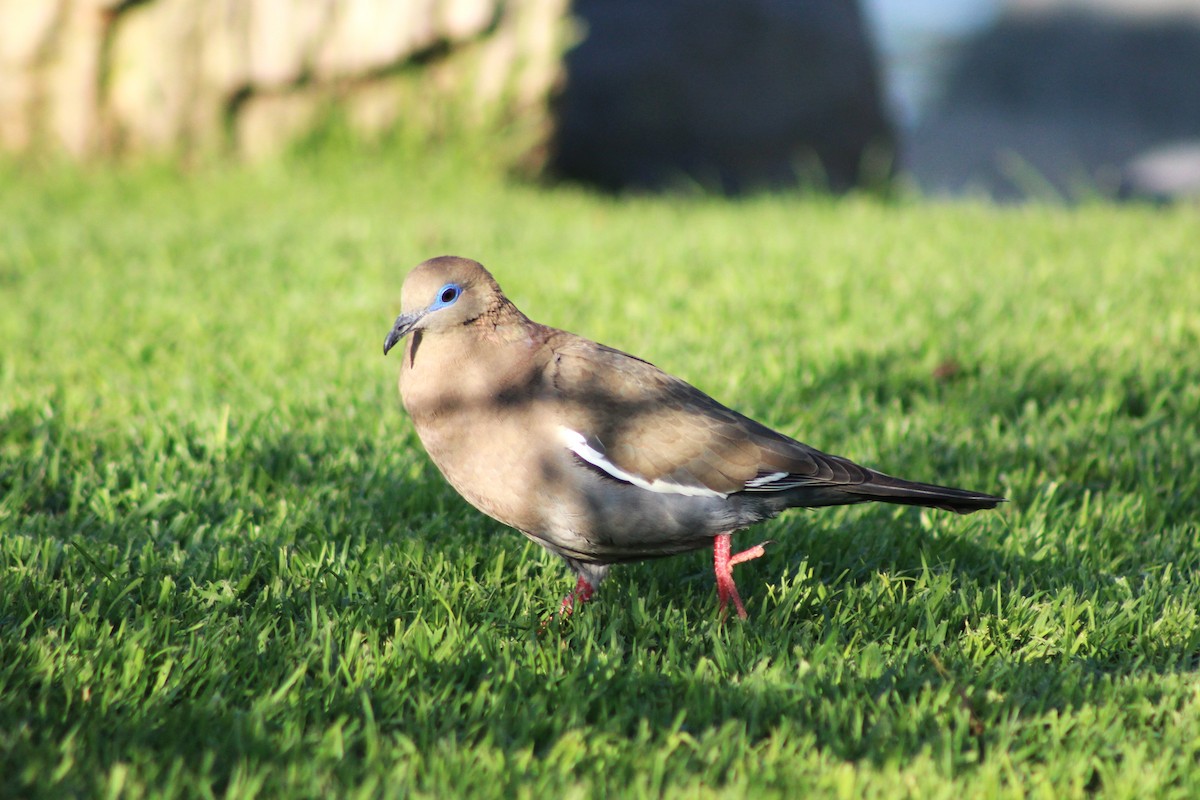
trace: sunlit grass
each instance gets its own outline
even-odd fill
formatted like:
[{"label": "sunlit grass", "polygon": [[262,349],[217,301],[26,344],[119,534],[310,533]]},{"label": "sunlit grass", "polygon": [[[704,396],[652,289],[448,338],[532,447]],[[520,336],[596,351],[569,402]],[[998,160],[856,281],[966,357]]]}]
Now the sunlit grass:
[{"label": "sunlit grass", "polygon": [[[945,205],[811,197],[619,199],[514,184],[467,156],[344,154],[250,170],[3,173],[0,189],[0,796],[621,795],[1031,796],[1195,797],[1200,791],[1200,268],[1200,230],[1194,208]],[[1008,506],[968,517],[879,506],[792,513],[739,537],[775,540],[766,557],[738,569],[750,621],[720,625],[705,554],[617,569],[592,606],[540,639],[535,630],[572,582],[559,563],[463,503],[428,464],[394,391],[399,362],[380,353],[407,269],[443,252],[483,260],[526,314],[643,356],[738,408],[814,445],[901,475],[1008,495]]]}]

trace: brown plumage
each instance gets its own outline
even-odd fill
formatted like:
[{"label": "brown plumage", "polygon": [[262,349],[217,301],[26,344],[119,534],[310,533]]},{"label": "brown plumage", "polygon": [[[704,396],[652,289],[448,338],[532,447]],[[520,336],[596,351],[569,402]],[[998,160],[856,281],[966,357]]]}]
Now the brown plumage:
[{"label": "brown plumage", "polygon": [[898,479],[814,449],[731,410],[685,382],[636,357],[527,319],[505,296],[491,275],[477,261],[447,256],[426,261],[411,271],[402,288],[402,311],[385,341],[384,354],[409,333],[400,379],[402,400],[430,457],[455,489],[479,510],[516,529],[563,557],[578,575],[576,590],[563,601],[563,611],[590,597],[612,563],[670,555],[712,545],[721,607],[732,599],[740,616],[746,615],[732,579],[731,566],[762,554],[761,546],[730,556],[730,533],[793,508],[877,501],[943,508],[961,513],[995,507],[1002,497]]}]

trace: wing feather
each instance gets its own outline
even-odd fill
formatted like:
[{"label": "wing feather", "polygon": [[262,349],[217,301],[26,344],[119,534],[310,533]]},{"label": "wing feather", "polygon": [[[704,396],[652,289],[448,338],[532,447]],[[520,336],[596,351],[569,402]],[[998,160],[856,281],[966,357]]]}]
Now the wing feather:
[{"label": "wing feather", "polygon": [[[726,496],[740,491],[777,492],[810,486],[826,488],[867,482],[874,473],[842,458],[825,454],[770,429],[726,407],[694,387],[633,356],[570,335],[556,345],[549,376],[564,412],[562,427],[564,442],[580,457],[613,476],[653,490]],[[580,441],[586,444],[589,452],[577,450]]]}]

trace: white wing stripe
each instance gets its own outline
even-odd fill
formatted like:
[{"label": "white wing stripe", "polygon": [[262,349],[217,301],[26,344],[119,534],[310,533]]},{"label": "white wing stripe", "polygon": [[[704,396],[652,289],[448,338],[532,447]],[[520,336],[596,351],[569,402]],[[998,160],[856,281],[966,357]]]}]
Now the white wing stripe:
[{"label": "white wing stripe", "polygon": [[786,472],[775,472],[755,478],[746,482],[745,487],[749,489],[761,487],[787,477],[790,474]]},{"label": "white wing stripe", "polygon": [[564,444],[578,457],[615,478],[652,492],[696,496],[725,498],[727,495],[702,486],[691,486],[658,479],[650,481],[622,470],[606,458],[604,454],[589,445],[584,435],[565,427],[559,427],[559,434]]}]

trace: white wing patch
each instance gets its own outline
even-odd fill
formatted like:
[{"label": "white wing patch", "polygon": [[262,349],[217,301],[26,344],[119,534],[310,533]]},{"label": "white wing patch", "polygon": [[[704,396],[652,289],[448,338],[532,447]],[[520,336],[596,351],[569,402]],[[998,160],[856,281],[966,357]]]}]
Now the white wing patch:
[{"label": "white wing patch", "polygon": [[582,460],[596,467],[614,478],[652,492],[703,497],[713,497],[726,498],[726,494],[702,486],[686,485],[659,479],[649,481],[621,469],[607,459],[604,453],[590,445],[584,435],[565,427],[559,426],[559,435],[566,447]]},{"label": "white wing patch", "polygon": [[780,471],[760,476],[746,482],[745,489],[754,489],[764,487],[782,479],[788,477],[789,473]]},{"label": "white wing patch", "polygon": [[744,491],[751,492],[780,492],[805,486],[820,485],[820,481],[815,480],[806,476],[780,471],[761,475],[745,483]]}]

